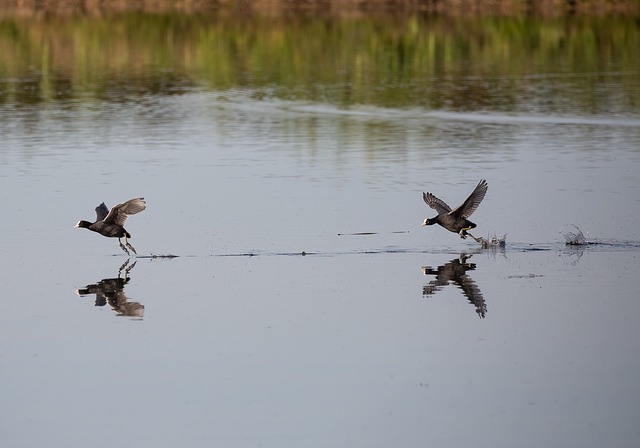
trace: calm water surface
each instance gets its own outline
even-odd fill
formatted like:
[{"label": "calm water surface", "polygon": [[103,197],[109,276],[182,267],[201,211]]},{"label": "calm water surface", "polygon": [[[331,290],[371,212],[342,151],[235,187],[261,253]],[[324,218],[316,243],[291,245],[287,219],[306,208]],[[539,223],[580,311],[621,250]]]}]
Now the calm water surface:
[{"label": "calm water surface", "polygon": [[[0,318],[0,440],[7,446],[214,446],[325,447],[329,446],[634,447],[640,443],[639,325],[640,256],[640,69],[635,56],[585,48],[570,40],[577,63],[554,64],[561,56],[541,45],[526,71],[515,48],[513,64],[475,64],[498,49],[476,49],[435,26],[434,44],[450,45],[450,61],[434,71],[420,44],[430,28],[419,21],[403,54],[411,69],[372,64],[368,56],[391,53],[378,26],[362,27],[361,41],[379,45],[361,55],[363,77],[355,76],[350,52],[369,46],[345,39],[342,70],[328,69],[318,54],[299,62],[297,47],[316,48],[313,36],[258,58],[265,50],[237,40],[238,53],[210,67],[158,56],[163,63],[129,69],[116,57],[101,70],[118,78],[84,72],[55,52],[49,75],[28,57],[47,50],[0,38],[5,56],[0,85],[0,185],[3,209]],[[473,216],[476,237],[507,233],[506,248],[491,250],[439,228],[419,226],[432,213],[421,200],[427,190],[457,207],[483,177],[489,184],[488,196]],[[103,200],[109,205],[143,195],[149,208],[126,222],[139,258],[125,256],[114,240],[72,227],[79,219],[94,219],[93,209]],[[73,46],[85,41],[82,33],[108,26],[69,22],[56,33],[78,34]],[[597,245],[566,247],[562,232],[575,231],[575,224]],[[316,23],[306,24],[330,45],[352,28],[335,23],[336,35]],[[10,36],[55,33],[42,24],[19,23]],[[196,54],[200,44],[186,27],[176,40],[186,54]],[[262,23],[253,45],[276,44],[275,30]],[[278,78],[284,48],[290,49],[290,79]],[[217,27],[198,24],[202,35],[227,42]],[[588,22],[567,27],[577,33],[610,28]],[[637,42],[637,34],[616,23],[622,42]],[[145,46],[132,30],[126,43],[143,54]],[[113,52],[120,43],[117,33],[99,44]],[[158,27],[152,17],[123,22]],[[281,29],[283,36],[297,36],[295,24]]]}]

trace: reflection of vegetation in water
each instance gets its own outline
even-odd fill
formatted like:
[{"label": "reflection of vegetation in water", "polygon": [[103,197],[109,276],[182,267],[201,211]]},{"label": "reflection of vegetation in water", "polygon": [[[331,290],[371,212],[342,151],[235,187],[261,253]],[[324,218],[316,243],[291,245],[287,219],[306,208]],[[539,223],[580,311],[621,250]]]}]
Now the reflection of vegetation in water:
[{"label": "reflection of vegetation in water", "polygon": [[[633,17],[577,17],[545,21],[527,18],[382,16],[378,17],[331,19],[265,17],[225,18],[212,14],[203,16],[175,14],[147,15],[132,13],[107,17],[79,17],[45,20],[0,19],[0,79],[13,81],[0,83],[0,101],[23,103],[55,99],[122,98],[123,94],[176,93],[198,88],[222,90],[245,86],[284,99],[321,101],[339,105],[361,104],[397,107],[420,106],[461,110],[482,109],[490,105],[509,111],[517,96],[537,88],[536,76],[557,76],[557,91],[536,92],[547,99],[560,97],[597,111],[604,106],[591,95],[595,85],[602,82],[621,83],[623,92],[639,92],[631,87],[640,71],[640,32]],[[640,106],[640,93],[622,98],[611,98],[611,103],[622,101],[621,110]],[[562,74],[583,74],[566,92]]]},{"label": "reflection of vegetation in water", "polygon": [[39,16],[44,13],[62,15],[82,14],[99,15],[137,11],[148,13],[180,12],[198,14],[216,11],[234,14],[248,15],[287,16],[294,14],[309,14],[336,17],[353,16],[364,16],[374,14],[414,14],[479,15],[532,15],[550,17],[556,17],[566,14],[638,14],[639,6],[636,0],[546,0],[527,1],[519,0],[327,0],[190,0],[183,1],[169,0],[110,2],[97,2],[82,0],[52,0],[30,1],[0,0],[0,7],[20,16]]}]

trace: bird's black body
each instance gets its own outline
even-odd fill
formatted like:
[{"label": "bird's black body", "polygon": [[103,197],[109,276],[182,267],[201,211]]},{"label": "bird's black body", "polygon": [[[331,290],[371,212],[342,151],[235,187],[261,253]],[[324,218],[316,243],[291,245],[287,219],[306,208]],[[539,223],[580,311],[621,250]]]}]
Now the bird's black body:
[{"label": "bird's black body", "polygon": [[477,208],[483,199],[488,188],[488,184],[485,180],[481,180],[468,198],[457,208],[453,210],[443,201],[430,193],[423,193],[423,198],[426,204],[437,211],[438,215],[433,218],[425,219],[422,225],[429,225],[438,224],[450,231],[459,234],[461,238],[466,238],[468,230],[475,228],[476,224],[467,219]]},{"label": "bird's black body", "polygon": [[[96,221],[92,223],[88,221],[81,220],[76,224],[75,228],[86,228],[107,237],[119,238],[120,247],[129,255],[129,249],[136,253],[135,249],[128,243],[127,239],[131,237],[130,233],[125,230],[123,226],[128,216],[138,213],[146,208],[146,204],[143,198],[135,198],[115,206],[110,211],[103,202],[95,209],[96,213]],[[121,237],[125,239],[125,245],[120,241]]]},{"label": "bird's black body", "polygon": [[109,237],[115,237],[120,238],[124,237],[131,238],[131,236],[123,227],[116,224],[107,224],[102,221],[98,221],[93,223],[86,221],[80,221],[76,227],[83,228],[87,228],[92,231],[99,233],[104,236]]}]

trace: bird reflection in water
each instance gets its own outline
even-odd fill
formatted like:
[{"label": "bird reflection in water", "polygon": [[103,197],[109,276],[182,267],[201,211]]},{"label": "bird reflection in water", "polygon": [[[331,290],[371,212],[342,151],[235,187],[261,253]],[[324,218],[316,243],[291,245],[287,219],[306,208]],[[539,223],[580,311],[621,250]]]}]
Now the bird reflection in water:
[{"label": "bird reflection in water", "polygon": [[423,287],[423,296],[428,297],[434,294],[445,286],[452,283],[461,289],[464,295],[476,308],[476,312],[480,318],[484,318],[487,312],[487,306],[480,290],[476,283],[467,275],[467,271],[475,269],[475,263],[467,263],[467,261],[472,255],[461,254],[458,259],[454,259],[444,265],[440,266],[436,269],[426,266],[422,268],[424,275],[434,275],[436,279],[431,281]]},{"label": "bird reflection in water", "polygon": [[142,319],[144,314],[144,305],[138,302],[129,301],[129,298],[125,295],[124,290],[125,285],[130,281],[129,272],[133,269],[137,262],[136,260],[129,266],[129,258],[119,269],[117,278],[108,278],[101,280],[95,284],[90,284],[83,288],[76,290],[76,294],[82,297],[91,294],[96,294],[95,306],[104,306],[107,302],[118,315],[131,317],[133,318]]}]

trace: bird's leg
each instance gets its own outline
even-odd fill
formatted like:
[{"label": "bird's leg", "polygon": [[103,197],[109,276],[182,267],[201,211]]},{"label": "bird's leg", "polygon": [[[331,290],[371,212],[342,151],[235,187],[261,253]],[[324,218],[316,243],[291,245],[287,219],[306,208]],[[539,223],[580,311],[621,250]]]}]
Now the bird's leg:
[{"label": "bird's leg", "polygon": [[[133,246],[128,242],[127,237],[126,235],[124,236],[125,242],[126,247],[130,249],[133,253],[137,255],[137,253]],[[129,253],[128,250],[127,253]]]},{"label": "bird's leg", "polygon": [[129,267],[128,264],[131,258],[128,258],[126,262],[120,267],[118,274],[118,278],[121,278],[121,275],[124,269],[124,277],[125,285],[129,280],[129,272],[133,269],[137,262],[138,261],[134,261]]},{"label": "bird's leg", "polygon": [[486,242],[485,241],[482,237],[478,238],[477,238],[471,234],[467,232],[466,231],[466,235],[471,236],[475,241],[479,243],[484,247],[486,246]]},{"label": "bird's leg", "polygon": [[[120,238],[118,238],[119,244],[122,250],[128,255],[130,255],[129,251],[128,251],[127,247],[124,246],[126,245],[123,245]],[[125,238],[125,243],[126,241],[126,236]]]},{"label": "bird's leg", "polygon": [[137,259],[134,263],[125,270],[125,277],[128,277],[129,272],[133,269],[137,262]]},{"label": "bird's leg", "polygon": [[466,239],[466,237],[468,233],[466,231],[471,229],[471,227],[466,227],[468,228],[462,228],[459,232],[459,234],[462,239]]},{"label": "bird's leg", "polygon": [[[119,279],[123,270],[124,269],[125,269],[128,264],[130,260],[129,257],[125,262],[119,269],[118,273],[118,277]],[[125,273],[128,272],[128,268],[125,272]]]}]

